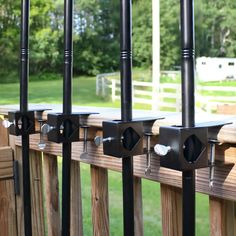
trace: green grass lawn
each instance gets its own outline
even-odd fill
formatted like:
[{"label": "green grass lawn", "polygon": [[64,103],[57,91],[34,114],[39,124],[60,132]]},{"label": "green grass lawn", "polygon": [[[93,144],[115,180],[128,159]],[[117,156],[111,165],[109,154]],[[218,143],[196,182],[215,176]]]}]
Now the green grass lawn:
[{"label": "green grass lawn", "polygon": [[[144,221],[144,235],[146,236],[161,235],[161,216],[160,193],[160,188],[159,184],[151,181],[143,180],[142,184]],[[102,106],[119,107],[121,103],[117,102],[113,103],[110,101],[97,96],[96,95],[96,81],[95,77],[81,77],[73,79],[73,104],[87,106]],[[110,214],[110,229],[111,235],[118,236],[122,235],[122,193],[121,174],[115,172],[109,171],[109,192]],[[29,103],[55,103],[60,104],[62,101],[62,80],[56,80],[54,81],[43,81],[31,82],[29,85]],[[84,231],[84,235],[92,235],[91,209],[90,180],[90,171],[88,165],[81,164],[82,186],[83,209]],[[202,236],[209,235],[208,197],[197,193],[197,211],[196,215],[197,229],[197,235]],[[7,104],[19,104],[19,85],[15,83],[13,84],[1,84],[0,89],[0,105]],[[143,108],[150,109],[150,107],[144,106],[136,106],[133,108]],[[59,169],[59,173],[61,174],[61,169]]]},{"label": "green grass lawn", "polygon": [[[94,77],[81,76],[81,77],[73,79],[73,105],[89,106],[112,107],[116,107],[116,108],[120,107],[120,102],[118,101],[113,102],[105,98],[96,95],[96,78]],[[62,80],[54,80],[52,81],[34,81],[29,83],[29,103],[43,104],[47,103],[54,104],[62,104]],[[0,89],[1,98],[0,99],[0,105],[11,104],[19,104],[19,83],[11,83],[9,84],[1,84]],[[151,107],[145,105],[139,104],[134,106],[134,108],[139,109],[150,109]]]},{"label": "green grass lawn", "polygon": [[[81,77],[73,79],[73,103],[76,105],[92,106],[96,105],[99,106],[114,105],[106,101],[100,97],[96,96],[96,82],[95,77]],[[54,104],[54,103],[58,104],[62,103],[62,80],[55,80],[51,81],[37,81],[29,83],[29,103],[49,103]],[[0,89],[1,98],[0,100],[0,104],[17,104],[19,101],[19,86],[18,82],[13,84],[1,84]]]}]

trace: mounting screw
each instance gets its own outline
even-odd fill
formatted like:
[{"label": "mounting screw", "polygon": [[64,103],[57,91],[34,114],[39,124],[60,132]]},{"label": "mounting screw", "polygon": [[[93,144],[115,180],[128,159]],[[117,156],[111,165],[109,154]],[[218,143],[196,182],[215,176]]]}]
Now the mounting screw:
[{"label": "mounting screw", "polygon": [[41,120],[38,120],[40,127],[40,140],[38,144],[39,149],[43,150],[46,146],[46,144],[44,140],[44,136],[48,134],[51,130],[55,129],[55,127],[53,126],[51,126],[47,124],[43,124],[44,121],[40,119]]},{"label": "mounting screw", "polygon": [[87,150],[87,146],[88,132],[89,126],[85,125],[81,126],[81,129],[82,127],[84,131],[83,135],[84,133],[83,137],[84,135],[83,140],[83,152],[80,156],[81,160],[82,159],[86,158],[88,153]]},{"label": "mounting screw", "polygon": [[218,142],[217,140],[211,140],[209,141],[210,145],[210,158],[209,163],[210,161],[209,176],[209,185],[210,189],[212,189],[214,184],[214,178],[215,166],[214,168],[215,162],[215,147]]},{"label": "mounting screw", "polygon": [[46,145],[46,144],[43,137],[45,135],[42,130],[43,128],[42,129],[43,125],[43,122],[45,122],[41,119],[38,119],[39,124],[40,128],[40,140],[38,144],[39,149],[41,150],[45,149]]},{"label": "mounting screw", "polygon": [[154,134],[150,132],[147,133],[145,133],[146,139],[146,162],[145,175],[147,176],[151,174],[151,145],[150,147],[151,136]]},{"label": "mounting screw", "polygon": [[102,143],[106,142],[110,142],[115,139],[111,137],[105,138],[103,138],[99,136],[96,136],[94,139],[95,144],[96,146],[100,146]]},{"label": "mounting screw", "polygon": [[49,124],[46,124],[42,125],[41,129],[41,133],[44,135],[48,134],[51,130],[55,129],[55,127],[53,126],[47,125]]}]

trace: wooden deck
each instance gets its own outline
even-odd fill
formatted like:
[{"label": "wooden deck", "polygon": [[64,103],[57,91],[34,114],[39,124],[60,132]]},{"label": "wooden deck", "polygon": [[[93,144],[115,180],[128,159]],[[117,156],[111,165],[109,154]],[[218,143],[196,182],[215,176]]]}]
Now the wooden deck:
[{"label": "wooden deck", "polygon": [[[87,124],[91,127],[89,130],[88,155],[85,159],[80,157],[83,150],[83,142],[73,143],[72,166],[72,205],[71,209],[72,219],[71,225],[72,235],[83,235],[81,197],[80,174],[80,162],[90,165],[91,170],[92,214],[94,235],[109,235],[108,174],[107,170],[121,171],[121,160],[103,154],[102,146],[96,147],[93,141],[95,135],[102,135],[102,122],[106,120],[120,119],[119,109],[90,107],[74,107],[72,111],[77,112],[82,111],[99,112],[83,119],[83,124]],[[233,208],[234,210],[236,195],[236,168],[234,164],[236,161],[236,116],[198,114],[196,118],[197,123],[207,122],[219,120],[232,123],[219,128],[221,129],[210,128],[209,133],[211,137],[217,137],[221,144],[216,146],[216,159],[228,162],[232,164],[219,166],[215,168],[215,178],[213,190],[209,188],[209,169],[205,168],[197,171],[197,178],[196,187],[197,191],[209,195],[210,207],[209,213],[211,225],[211,235],[236,235],[236,223]],[[57,156],[61,156],[61,145],[48,142],[42,156],[41,150],[38,149],[39,134],[30,135],[30,143],[31,179],[34,235],[45,235],[45,230],[43,204],[43,192],[46,191],[45,199],[48,230],[48,235],[60,235],[60,218],[58,184],[58,177]],[[153,153],[151,163],[152,172],[150,176],[146,176],[144,172],[146,165],[146,159],[145,155],[138,156],[134,157],[135,193],[136,235],[143,235],[142,208],[141,179],[145,178],[151,180],[161,183],[161,193],[163,235],[181,235],[181,172],[175,171],[160,167],[158,156]],[[157,143],[158,137],[159,127],[163,125],[181,124],[181,117],[179,113],[156,112],[142,111],[134,111],[134,118],[145,117],[161,117],[165,118],[154,123],[152,130],[155,135],[152,140],[153,144]],[[8,136],[7,131],[0,127],[0,146],[7,147],[2,149],[1,148],[0,159],[6,148],[9,152],[14,151],[14,160],[18,160],[21,169],[21,137]],[[23,235],[24,231],[22,221],[23,212],[22,203],[22,195],[16,196],[16,210],[14,214],[18,216],[15,225],[18,226],[19,235]],[[32,105],[29,109],[46,108],[51,108],[54,110],[49,112],[60,112],[61,107],[52,105]],[[0,114],[7,116],[7,111],[17,109],[17,106],[0,106]],[[13,194],[14,191],[8,187],[3,187],[1,183],[7,184],[5,179],[0,181],[0,192],[4,191],[8,194]],[[6,228],[7,235],[16,235],[8,228]],[[0,218],[0,225],[2,225],[2,218]],[[1,172],[1,161],[0,163],[0,174]],[[46,118],[46,111],[43,117]],[[12,176],[9,176],[12,182]],[[45,184],[43,188],[43,181]]]}]

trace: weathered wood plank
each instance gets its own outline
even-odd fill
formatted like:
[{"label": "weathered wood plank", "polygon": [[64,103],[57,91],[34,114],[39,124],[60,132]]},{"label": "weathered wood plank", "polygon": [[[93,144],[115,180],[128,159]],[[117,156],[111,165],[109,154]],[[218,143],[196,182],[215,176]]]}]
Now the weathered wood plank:
[{"label": "weathered wood plank", "polygon": [[17,216],[17,220],[18,234],[20,235],[24,235],[24,220],[23,203],[23,190],[22,173],[22,151],[21,147],[17,146],[13,146],[15,145],[15,137],[11,136],[10,141],[11,146],[13,147],[15,151],[14,158],[18,161],[19,169],[19,177],[20,191],[20,195],[16,195],[16,202]]},{"label": "weathered wood plank", "polygon": [[[234,201],[225,200],[214,197],[209,197],[210,215],[210,235],[214,235],[219,236],[227,235],[231,236],[236,235],[236,218],[235,214],[236,206]],[[217,105],[217,111],[215,111],[219,114],[228,114],[235,115],[236,113],[236,105],[234,104],[221,104]]]},{"label": "weathered wood plank", "polygon": [[170,236],[174,235],[177,236],[181,236],[182,234],[182,193],[181,189],[163,184],[161,184],[161,197],[162,217],[162,235],[165,236]]},{"label": "weathered wood plank", "polygon": [[143,212],[142,195],[142,183],[141,178],[137,177],[134,177],[134,207],[135,225],[135,236],[143,236],[144,231],[143,226]]},{"label": "weathered wood plank", "polygon": [[8,179],[10,180],[1,180],[0,183],[0,235],[9,236],[17,236],[16,214],[15,198],[14,187],[14,183],[13,179]]},{"label": "weathered wood plank", "polygon": [[41,236],[45,235],[44,213],[43,196],[43,185],[42,164],[42,156],[41,152],[30,150],[29,156],[30,158],[30,170],[31,170],[30,174],[31,182],[31,198],[32,218],[32,231],[34,236]]},{"label": "weathered wood plank", "polygon": [[8,178],[12,178],[14,174],[13,171],[13,152],[11,148],[12,147],[0,147],[0,179]]},{"label": "weathered wood plank", "polygon": [[[214,114],[202,113],[200,114],[196,114],[196,123],[201,122],[221,120],[229,120],[233,121],[233,125],[227,125],[223,126],[220,130],[217,130],[218,134],[218,138],[220,142],[225,143],[236,143],[236,117],[234,116],[218,115]],[[74,106],[73,109],[74,112],[96,112],[100,114],[95,114],[85,118],[84,121],[89,125],[93,127],[102,127],[102,122],[106,120],[119,119],[121,117],[120,113],[120,109],[109,108],[87,107],[82,107]],[[165,112],[157,111],[159,112],[149,111],[145,111],[145,115],[143,114],[143,110],[134,110],[134,115],[132,116],[136,118],[143,117],[163,117],[166,119],[156,121],[153,126],[152,130],[154,134],[159,134],[159,127],[165,125],[171,125],[175,124],[176,125],[181,124],[181,113]],[[0,106],[0,114],[7,115],[9,110],[17,110],[19,107],[15,105]],[[47,108],[51,108],[55,112],[61,112],[61,106],[57,105],[47,104]],[[41,105],[31,104],[29,109],[35,109],[45,107],[45,105]],[[46,120],[47,113],[48,112],[44,112],[44,117]]]},{"label": "weathered wood plank", "polygon": [[108,173],[107,169],[102,168],[91,165],[91,187],[92,209],[92,213],[93,231],[93,235],[98,236],[109,236],[109,218],[108,187]]},{"label": "weathered wood plank", "polygon": [[[196,190],[202,193],[230,200],[236,199],[236,165],[227,166],[223,166],[215,167],[215,175],[214,188],[212,189],[209,188],[209,169],[205,168],[197,170],[196,179]],[[146,162],[146,157],[143,155],[139,156],[135,156],[134,161],[134,175],[138,177],[149,179],[165,184],[177,187],[181,187],[182,181],[181,172],[176,171],[160,167],[159,161],[159,157],[155,155],[152,155],[151,165],[152,169],[151,175],[147,177],[145,174]],[[82,142],[73,143],[72,154],[72,159],[89,164],[116,171],[121,171],[121,159],[103,155],[102,145],[98,149],[93,142],[88,142],[88,150],[89,154],[86,159],[80,159],[80,155],[82,152],[83,146]],[[236,162],[236,147],[230,145],[224,144],[216,147],[216,159],[223,160],[234,163]],[[45,152],[56,156],[61,154],[61,145],[53,143],[48,142],[46,147]],[[37,144],[39,140],[38,135],[31,135],[31,148],[38,150]],[[16,138],[16,144],[21,146],[21,140],[18,138]]]},{"label": "weathered wood plank", "polygon": [[8,146],[9,145],[9,141],[8,128],[7,130],[4,126],[3,128],[2,121],[3,121],[0,116],[0,147],[4,146]]},{"label": "weathered wood plank", "polygon": [[60,216],[60,212],[59,191],[58,170],[57,158],[54,156],[47,154],[44,153],[43,158],[43,171],[44,175],[45,197],[45,201],[47,221],[48,235],[51,236],[56,236],[60,235],[61,225]]},{"label": "weathered wood plank", "polygon": [[209,201],[210,211],[210,235],[213,236],[232,236],[236,235],[236,218],[235,211],[236,209],[235,202],[227,200],[217,198],[213,197],[210,197]]},{"label": "weathered wood plank", "polygon": [[74,236],[81,236],[83,235],[83,231],[82,212],[82,204],[81,187],[80,168],[80,162],[71,160],[71,165],[71,235]]},{"label": "weathered wood plank", "polygon": [[[38,235],[42,236],[45,235],[44,215],[43,202],[43,188],[42,165],[42,160],[41,153],[37,151],[30,150],[29,157],[30,155],[31,179],[31,200],[32,222],[32,227],[33,235],[37,236]],[[18,231],[19,235],[24,235],[24,222],[23,199],[23,194],[22,171],[22,150],[20,146],[15,146],[15,159],[18,160],[19,165],[20,191],[20,195],[16,196],[17,219]]]}]

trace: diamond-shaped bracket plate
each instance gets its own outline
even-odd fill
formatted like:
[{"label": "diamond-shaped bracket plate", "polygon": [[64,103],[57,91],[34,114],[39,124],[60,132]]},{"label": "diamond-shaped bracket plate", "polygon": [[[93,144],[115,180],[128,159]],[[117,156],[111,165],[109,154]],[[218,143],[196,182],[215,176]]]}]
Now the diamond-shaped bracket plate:
[{"label": "diamond-shaped bracket plate", "polygon": [[185,141],[183,147],[183,155],[187,162],[192,163],[196,162],[200,155],[204,149],[205,147],[203,143],[199,139],[196,135],[190,135]]},{"label": "diamond-shaped bracket plate", "polygon": [[124,132],[122,137],[122,141],[124,148],[125,148],[130,151],[134,148],[139,141],[141,137],[132,127],[127,128]]},{"label": "diamond-shaped bracket plate", "polygon": [[160,161],[161,166],[172,169],[183,171],[191,170],[201,168],[207,167],[208,165],[207,146],[208,142],[207,137],[207,127],[202,127],[186,128],[179,126],[174,126],[170,127],[160,127],[160,135],[159,137],[161,146],[162,145],[168,146],[172,149],[163,157],[161,157],[161,163]]},{"label": "diamond-shaped bracket plate", "polygon": [[104,142],[103,145],[104,154],[120,158],[125,157],[133,156],[141,154],[143,149],[142,139],[141,138],[143,135],[143,127],[142,122],[123,122],[119,120],[115,120],[113,121],[107,121],[103,122],[103,138],[107,138],[111,137],[111,141],[109,142]]},{"label": "diamond-shaped bracket plate", "polygon": [[103,122],[103,139],[108,141],[103,143],[103,148],[104,154],[120,158],[125,157],[134,156],[144,154],[143,145],[144,127],[144,123],[146,127],[148,123],[149,127],[150,125],[150,129],[155,121],[159,119],[163,119],[163,117],[159,117],[153,118],[140,118],[125,122],[120,120],[106,121]]}]

